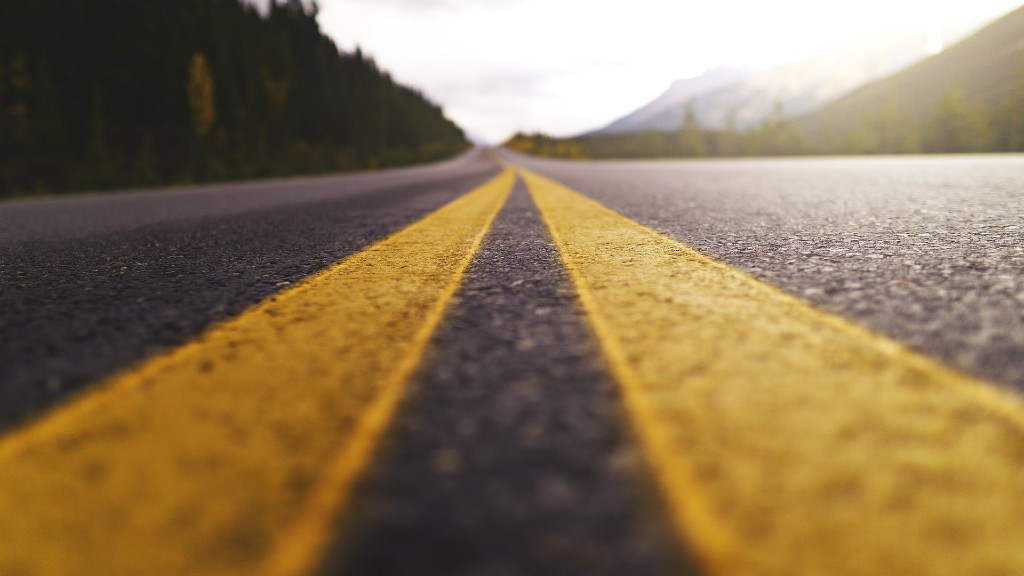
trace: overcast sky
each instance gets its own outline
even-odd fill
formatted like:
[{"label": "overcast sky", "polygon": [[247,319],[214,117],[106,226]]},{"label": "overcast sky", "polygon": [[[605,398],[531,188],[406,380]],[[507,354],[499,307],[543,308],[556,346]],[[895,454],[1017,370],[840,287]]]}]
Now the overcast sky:
[{"label": "overcast sky", "polygon": [[345,50],[360,46],[401,82],[420,88],[469,133],[498,143],[518,129],[568,135],[595,128],[649,101],[676,79],[694,76],[716,66],[767,67],[809,56],[833,44],[854,39],[867,39],[880,27],[904,27],[920,35],[923,50],[928,32],[958,19],[992,19],[1015,8],[1022,0],[860,0],[842,3],[819,0],[708,0],[702,3],[661,0],[320,0],[320,26]]}]

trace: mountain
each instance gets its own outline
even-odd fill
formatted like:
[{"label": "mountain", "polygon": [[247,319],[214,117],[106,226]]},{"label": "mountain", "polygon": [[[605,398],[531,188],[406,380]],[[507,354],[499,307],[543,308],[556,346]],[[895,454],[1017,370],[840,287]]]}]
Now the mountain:
[{"label": "mountain", "polygon": [[[713,129],[688,121],[672,130],[590,134],[568,139],[552,138],[542,134],[517,134],[504,145],[523,153],[566,158],[661,158],[715,156],[755,156],[815,154],[1002,152],[1024,152],[1024,6],[1008,14],[942,52],[884,78],[865,85],[793,120],[777,113],[745,131]],[[740,92],[736,85],[690,100],[698,112],[700,101]],[[791,93],[793,103],[801,93],[809,100],[821,97],[822,92],[807,92],[809,86],[821,84],[795,82],[805,90]],[[747,87],[760,79],[755,77],[738,83]]]},{"label": "mountain", "polygon": [[1024,136],[1021,132],[1024,121],[1024,7],[1020,7],[944,51],[891,76],[861,87],[830,103],[796,120],[795,124],[810,144],[843,151],[882,152],[998,150],[1020,149]]},{"label": "mountain", "polygon": [[699,77],[674,81],[667,90],[650,103],[596,131],[592,134],[612,134],[656,130],[673,130],[682,125],[685,104],[696,97],[730,86],[747,78],[754,74],[753,70],[723,67],[710,70]]},{"label": "mountain", "polygon": [[241,0],[34,0],[0,2],[0,196],[43,191],[51,192],[302,174],[403,164],[448,156],[469,146],[461,129],[443,115],[443,111],[417,90],[399,84],[362,52],[344,53],[318,28],[316,3],[305,0],[274,0],[259,10]]},{"label": "mountain", "polygon": [[824,52],[812,58],[772,69],[718,91],[698,97],[691,103],[701,125],[711,129],[724,129],[731,123],[739,130],[754,128],[774,113],[789,117],[804,113],[866,82],[880,78],[910,64],[924,55],[925,34],[914,35],[894,33],[877,37],[868,45],[852,43]]},{"label": "mountain", "polygon": [[[741,130],[755,128],[772,115],[792,117],[806,113],[866,83],[883,78],[924,58],[934,38],[923,28],[908,29],[905,25],[881,26],[866,32],[856,39],[837,46],[811,58],[755,73],[724,69],[694,79],[678,81],[658,99],[590,134],[611,134],[629,132],[679,130],[688,103],[692,107],[697,120],[704,129],[721,130],[731,127]],[[946,39],[961,37],[982,23],[977,16],[971,15],[947,24],[941,32]]]}]

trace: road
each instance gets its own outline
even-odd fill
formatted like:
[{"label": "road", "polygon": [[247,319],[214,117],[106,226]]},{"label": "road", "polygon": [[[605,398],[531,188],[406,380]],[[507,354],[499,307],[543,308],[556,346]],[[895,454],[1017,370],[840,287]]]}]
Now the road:
[{"label": "road", "polygon": [[727,160],[671,162],[563,162],[478,150],[441,164],[376,173],[0,203],[0,536],[0,574],[312,574],[1013,574],[1024,568],[1018,541],[1024,534],[1024,255],[1024,156]]},{"label": "road", "polygon": [[0,405],[0,426],[8,427],[80,389],[83,385],[164,348],[182,344],[206,326],[233,315],[290,284],[393,233],[498,173],[480,152],[442,165],[372,174],[240,184],[12,202],[0,205],[0,256],[5,282],[0,301],[4,316],[0,328],[0,379],[4,401]]},{"label": "road", "polygon": [[514,157],[516,161],[587,194],[616,211],[819,306],[870,327],[965,370],[1021,393],[1024,389],[1024,264],[1024,224],[1015,209],[1024,190],[1024,165],[1020,156],[980,156],[794,159],[680,163],[664,162],[608,162],[580,165]]}]

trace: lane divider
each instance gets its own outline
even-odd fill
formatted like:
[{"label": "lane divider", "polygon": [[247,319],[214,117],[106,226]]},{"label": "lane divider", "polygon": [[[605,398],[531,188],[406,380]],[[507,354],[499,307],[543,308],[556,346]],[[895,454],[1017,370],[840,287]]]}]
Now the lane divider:
[{"label": "lane divider", "polygon": [[0,440],[0,574],[52,575],[77,574],[176,576],[191,574],[292,576],[310,572],[315,566],[354,479],[363,469],[475,253],[513,187],[515,173],[507,168],[498,177],[406,228],[209,331],[183,346],[96,386],[93,391]]},{"label": "lane divider", "polygon": [[842,319],[820,311],[741,272],[718,263],[547,178],[522,169],[522,174],[551,232],[623,394],[631,419],[682,538],[713,575],[745,576],[1024,574],[1024,405],[987,384],[951,370]]}]

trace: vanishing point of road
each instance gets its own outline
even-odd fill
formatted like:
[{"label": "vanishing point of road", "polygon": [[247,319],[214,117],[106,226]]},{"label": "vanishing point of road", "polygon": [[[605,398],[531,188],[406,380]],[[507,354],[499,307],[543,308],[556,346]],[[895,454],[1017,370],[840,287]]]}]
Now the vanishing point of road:
[{"label": "vanishing point of road", "polygon": [[565,162],[479,149],[435,165],[359,174],[0,202],[0,574],[531,575],[1017,575],[1024,569],[1024,155],[621,162]]}]

